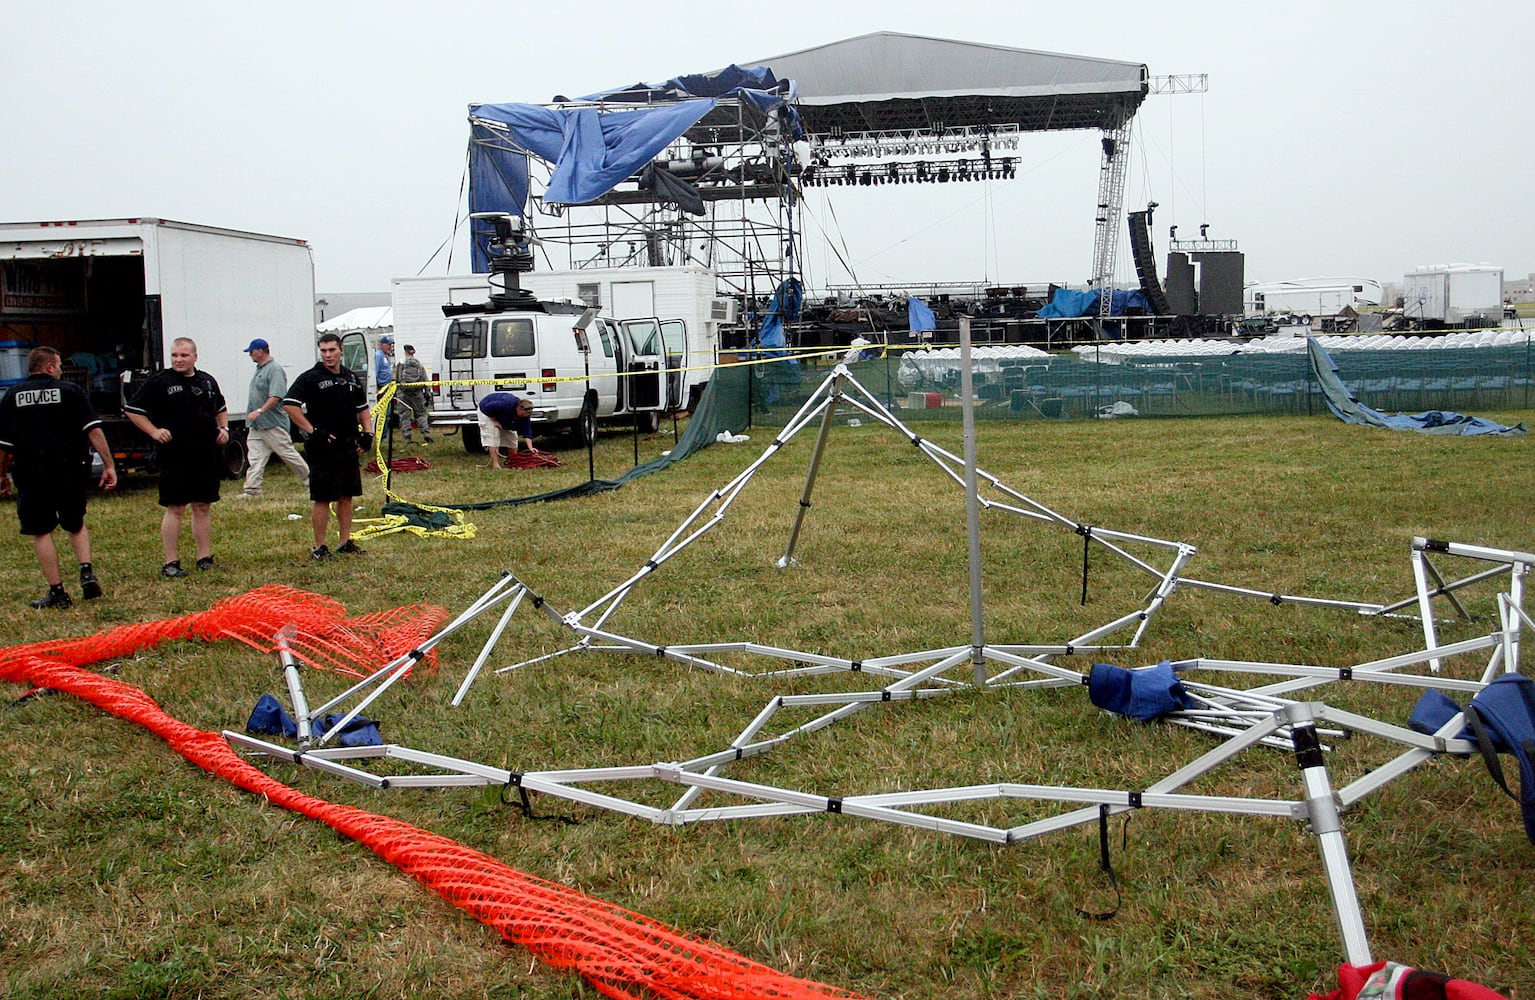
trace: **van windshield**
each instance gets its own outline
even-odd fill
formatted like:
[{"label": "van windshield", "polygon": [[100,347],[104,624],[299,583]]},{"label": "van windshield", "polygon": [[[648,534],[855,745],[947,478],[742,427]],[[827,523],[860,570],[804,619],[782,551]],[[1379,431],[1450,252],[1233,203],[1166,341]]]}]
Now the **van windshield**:
[{"label": "van windshield", "polygon": [[526,357],[534,355],[535,347],[533,319],[524,317],[495,320],[492,325],[491,346],[492,357]]}]

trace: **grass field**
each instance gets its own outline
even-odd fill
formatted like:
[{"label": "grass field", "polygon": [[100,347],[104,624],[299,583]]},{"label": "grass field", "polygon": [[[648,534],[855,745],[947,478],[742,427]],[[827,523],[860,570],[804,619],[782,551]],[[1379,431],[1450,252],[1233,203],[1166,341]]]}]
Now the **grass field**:
[{"label": "grass field", "polygon": [[[312,795],[391,815],[785,970],[873,997],[1296,997],[1333,987],[1341,950],[1314,840],[1294,821],[1143,810],[1111,827],[1123,904],[1114,920],[1087,921],[1077,911],[1113,908],[1091,825],[1005,847],[826,814],[669,828],[544,798],[535,809],[576,823],[532,822],[486,790],[369,790],[301,768],[259,761],[266,772]],[[35,697],[0,712],[0,993],[8,997],[572,997],[596,995],[588,983],[542,967],[356,844],[197,771],[152,736],[68,697]],[[1411,594],[1411,536],[1535,550],[1531,439],[1443,438],[1351,428],[1323,416],[981,425],[980,465],[1029,497],[1082,522],[1195,544],[1190,576],[1277,592],[1384,602]],[[334,597],[355,614],[426,602],[459,611],[511,568],[561,610],[580,608],[639,568],[684,516],[759,454],[769,435],[755,430],[750,444],[715,447],[615,492],[567,502],[473,512],[473,540],[381,536],[358,558],[311,563],[306,499],[281,467],[269,471],[267,498],[216,507],[214,548],[223,568],[179,581],[161,580],[154,481],[134,476],[89,512],[105,599],[62,612],[32,612],[42,582],[24,538],[0,549],[5,646],[186,614],[268,582]],[[766,466],[719,526],[637,588],[611,624],[624,633],[663,643],[743,639],[858,658],[969,642],[964,497],[906,442],[870,424],[835,431],[792,568],[777,570],[812,450],[803,436]],[[685,759],[724,746],[773,696],[845,682],[724,678],[650,658],[574,655],[479,680],[459,710],[448,703],[495,621],[489,615],[441,645],[439,670],[387,695],[370,712],[395,742],[521,770]],[[1344,814],[1354,871],[1375,955],[1478,980],[1515,997],[1535,997],[1535,849],[1478,760],[1430,761]],[[1137,725],[1094,710],[1081,689],[977,693],[866,712],[728,772],[733,776],[830,795],[1001,781],[1141,788],[1216,745],[1214,738],[1171,725]],[[992,511],[982,517],[987,639],[1000,643],[1063,641],[1140,605],[1149,577],[1095,554],[1084,607],[1080,537]],[[1181,590],[1121,666],[1196,655],[1345,666],[1422,646],[1417,624]],[[206,731],[241,727],[258,695],[283,689],[276,661],[233,643],[172,642],[116,665],[119,679],[145,689],[168,713]],[[442,438],[424,452],[435,468],[395,478],[408,500],[470,502],[544,491],[585,479],[586,454],[568,451],[566,470],[493,473]],[[1256,749],[1196,790],[1300,797],[1290,755]],[[524,609],[498,645],[492,668],[561,649],[571,638],[546,617]],[[1403,723],[1415,693],[1332,685],[1317,694],[1331,703]],[[1380,763],[1379,748],[1361,738],[1336,746],[1328,767],[1346,779]],[[597,476],[615,476],[633,461],[632,439],[613,433],[599,442]],[[1492,589],[1467,594],[1479,622],[1447,625],[1445,639],[1486,634]],[[986,806],[975,816],[1012,825],[1045,813]],[[958,423],[922,429],[955,453],[963,448]],[[311,673],[311,701],[347,687],[343,678]],[[369,482],[360,518],[378,511],[383,493]],[[669,445],[665,435],[641,441],[643,459]],[[1535,412],[1479,414],[1529,424]]]}]

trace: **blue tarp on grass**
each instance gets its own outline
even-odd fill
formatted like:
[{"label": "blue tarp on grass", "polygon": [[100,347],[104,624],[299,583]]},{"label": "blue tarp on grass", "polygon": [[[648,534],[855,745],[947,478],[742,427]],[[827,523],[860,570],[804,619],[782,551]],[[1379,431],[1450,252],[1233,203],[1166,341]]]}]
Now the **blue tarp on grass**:
[{"label": "blue tarp on grass", "polygon": [[1311,370],[1319,385],[1328,408],[1341,420],[1347,423],[1435,434],[1462,435],[1492,434],[1517,435],[1527,433],[1523,423],[1512,426],[1454,412],[1433,410],[1415,414],[1386,414],[1360,403],[1343,381],[1330,355],[1316,338],[1307,336],[1307,347]]}]

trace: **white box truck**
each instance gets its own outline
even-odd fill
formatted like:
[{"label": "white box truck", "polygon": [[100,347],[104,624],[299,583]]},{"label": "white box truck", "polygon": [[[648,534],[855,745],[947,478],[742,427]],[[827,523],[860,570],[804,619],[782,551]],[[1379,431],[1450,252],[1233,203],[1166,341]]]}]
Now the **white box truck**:
[{"label": "white box truck", "polygon": [[1403,276],[1403,314],[1408,323],[1422,329],[1442,329],[1451,327],[1500,326],[1503,313],[1503,269],[1492,265],[1449,264],[1419,267]]},{"label": "white box truck", "polygon": [[198,367],[216,377],[228,403],[231,440],[225,454],[229,476],[238,475],[245,465],[244,418],[252,363],[243,350],[255,337],[265,339],[291,379],[315,362],[314,275],[311,249],[305,241],[150,218],[0,224],[0,350],[22,358],[35,345],[53,346],[64,356],[65,378],[77,380],[89,393],[94,408],[104,419],[107,438],[120,468],[153,468],[153,445],[123,417],[123,403],[150,374],[169,366],[169,350],[176,337],[191,337],[198,345]]}]

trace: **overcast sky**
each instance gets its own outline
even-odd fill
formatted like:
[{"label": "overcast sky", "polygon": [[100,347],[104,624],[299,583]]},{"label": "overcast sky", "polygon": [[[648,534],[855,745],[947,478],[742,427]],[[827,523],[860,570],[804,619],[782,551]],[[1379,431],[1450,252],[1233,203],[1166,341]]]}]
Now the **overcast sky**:
[{"label": "overcast sky", "polygon": [[[1530,119],[1535,93],[1535,5],[1368,2],[1002,4],[992,0],[638,4],[590,0],[581,4],[270,1],[252,4],[76,2],[12,3],[0,15],[0,64],[9,81],[0,104],[0,221],[152,216],[307,239],[313,247],[319,291],[387,291],[389,279],[419,273],[453,229],[464,169],[468,103],[533,101],[723,66],[883,30],[1146,63],[1152,74],[1209,73],[1207,95],[1149,97],[1139,113],[1126,206],[1155,200],[1158,255],[1165,250],[1166,225],[1240,242],[1250,281],[1351,273],[1391,282],[1421,263],[1493,262],[1515,280],[1535,271],[1535,132]],[[856,279],[868,283],[968,280],[1083,283],[1090,274],[1099,146],[1096,132],[1025,137],[1018,178],[1004,182],[809,191],[806,263],[812,288],[854,280],[824,248],[824,232],[845,244]],[[453,271],[467,270],[464,238],[454,239]],[[424,273],[448,273],[446,251]]]}]

